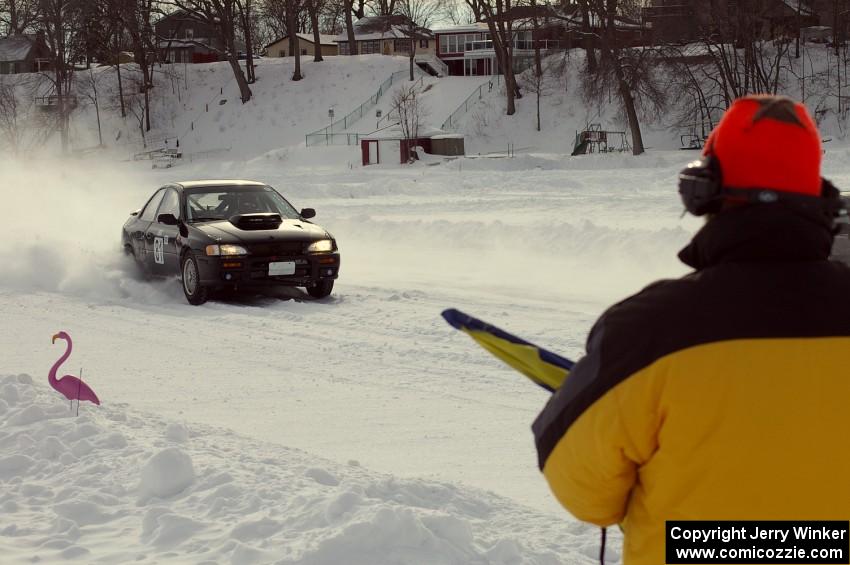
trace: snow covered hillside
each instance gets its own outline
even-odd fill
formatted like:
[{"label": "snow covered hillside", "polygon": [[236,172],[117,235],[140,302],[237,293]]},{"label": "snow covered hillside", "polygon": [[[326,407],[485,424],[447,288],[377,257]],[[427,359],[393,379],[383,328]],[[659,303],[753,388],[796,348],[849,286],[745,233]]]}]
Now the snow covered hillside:
[{"label": "snow covered hillside", "polygon": [[[257,82],[251,85],[253,99],[243,105],[229,64],[161,65],[154,68],[155,87],[152,92],[151,131],[145,134],[148,148],[175,147],[179,138],[181,152],[199,157],[211,152],[235,158],[251,157],[280,147],[303,144],[306,134],[329,125],[328,110],[333,108],[337,117],[343,116],[373,95],[383,81],[395,72],[407,69],[407,59],[401,57],[360,56],[356,57],[330,57],[316,64],[309,57],[302,61],[303,81],[291,81],[293,62],[291,58],[262,58],[257,63]],[[120,113],[117,76],[114,67],[99,67],[77,73],[77,106],[71,118],[71,136],[74,150],[90,149],[98,144],[97,113],[91,98],[93,81],[97,84],[102,135],[106,146],[104,153],[114,158],[125,159],[144,149],[139,124],[141,113],[137,84],[139,74],[135,65],[122,65],[122,78],[128,117],[122,120]],[[43,111],[32,105],[32,96],[45,94],[47,85],[35,75],[19,75],[5,79],[16,85],[21,109],[36,122]]]}]

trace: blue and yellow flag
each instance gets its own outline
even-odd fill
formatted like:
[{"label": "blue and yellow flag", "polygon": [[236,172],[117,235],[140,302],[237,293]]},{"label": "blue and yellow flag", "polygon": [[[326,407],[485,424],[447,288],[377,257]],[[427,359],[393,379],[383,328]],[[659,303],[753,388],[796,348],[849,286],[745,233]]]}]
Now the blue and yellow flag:
[{"label": "blue and yellow flag", "polygon": [[519,338],[498,328],[455,309],[447,309],[441,314],[449,324],[471,336],[479,345],[504,362],[521,373],[540,386],[552,392],[560,388],[573,366],[574,362]]}]

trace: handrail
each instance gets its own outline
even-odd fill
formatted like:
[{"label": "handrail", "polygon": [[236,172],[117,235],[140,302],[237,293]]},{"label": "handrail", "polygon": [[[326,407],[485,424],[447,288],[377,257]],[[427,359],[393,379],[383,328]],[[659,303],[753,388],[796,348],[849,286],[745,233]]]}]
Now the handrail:
[{"label": "handrail", "polygon": [[[344,143],[336,143],[337,140],[345,140],[347,145],[351,145],[351,135],[355,136],[355,145],[358,141],[359,134],[347,134],[341,133],[364,116],[366,111],[377,105],[378,100],[387,92],[394,82],[398,81],[403,76],[409,76],[409,70],[402,70],[394,73],[380,85],[376,93],[351,112],[327,126],[306,135],[305,140],[307,146],[320,145],[335,145]],[[419,73],[424,78],[424,71],[414,66],[414,71]],[[333,129],[337,129],[338,133],[334,134]]]},{"label": "handrail", "polygon": [[[471,99],[477,96],[477,100],[483,98],[483,90],[485,86],[488,87],[488,91],[492,89],[494,82],[493,76],[491,76],[487,82],[483,83],[473,91],[447,119],[441,126],[441,130],[447,130],[454,129],[457,124],[457,120],[468,111]],[[501,75],[494,75],[496,78],[496,85],[501,81]]]},{"label": "handrail", "polygon": [[449,76],[450,73],[447,64],[439,58],[432,54],[424,54],[422,55],[416,55],[416,61],[430,65],[432,68],[443,76]]}]

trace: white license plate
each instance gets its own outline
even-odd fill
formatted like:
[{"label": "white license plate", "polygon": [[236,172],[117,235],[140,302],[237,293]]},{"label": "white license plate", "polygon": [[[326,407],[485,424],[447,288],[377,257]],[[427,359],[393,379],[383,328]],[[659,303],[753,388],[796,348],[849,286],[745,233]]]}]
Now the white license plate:
[{"label": "white license plate", "polygon": [[291,275],[295,273],[295,262],[289,261],[291,262],[269,262],[269,276]]}]

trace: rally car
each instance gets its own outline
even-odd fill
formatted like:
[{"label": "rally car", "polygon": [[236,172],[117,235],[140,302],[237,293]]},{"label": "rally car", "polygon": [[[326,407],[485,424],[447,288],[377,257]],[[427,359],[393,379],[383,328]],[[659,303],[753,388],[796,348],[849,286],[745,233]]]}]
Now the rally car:
[{"label": "rally car", "polygon": [[315,209],[307,208],[298,211],[272,187],[260,182],[237,180],[210,180],[173,183],[159,188],[140,210],[132,213],[122,228],[122,242],[125,252],[133,256],[144,271],[156,276],[179,275],[187,302],[196,305],[204,303],[213,290],[227,288],[237,289],[267,285],[303,286],[311,297],[320,298],[329,296],[339,272],[340,257],[335,239],[325,229],[307,220],[315,216]]}]

